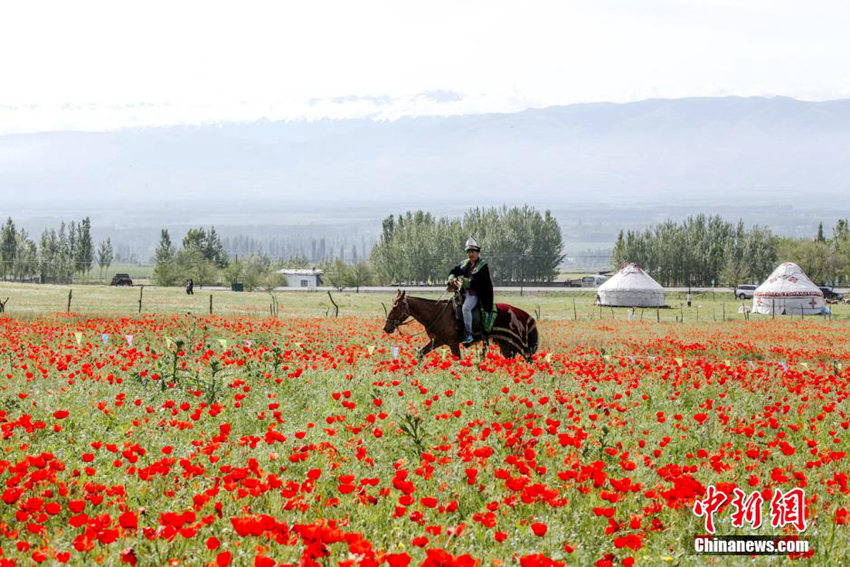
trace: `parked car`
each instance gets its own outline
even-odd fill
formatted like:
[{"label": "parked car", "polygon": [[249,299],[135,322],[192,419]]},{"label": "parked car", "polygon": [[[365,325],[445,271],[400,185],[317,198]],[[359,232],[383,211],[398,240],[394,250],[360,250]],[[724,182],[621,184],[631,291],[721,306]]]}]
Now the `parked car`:
[{"label": "parked car", "polygon": [[606,275],[597,274],[585,276],[581,278],[581,287],[598,287],[604,283],[608,279]]},{"label": "parked car", "polygon": [[833,289],[825,286],[818,287],[823,293],[825,301],[829,303],[836,303],[844,301],[844,297],[843,294],[837,292]]},{"label": "parked car", "polygon": [[567,287],[575,287],[579,288],[582,287],[582,279],[580,278],[576,278],[572,279],[568,279],[564,281],[564,285]]},{"label": "parked car", "polygon": [[129,275],[125,273],[116,273],[111,282],[111,286],[133,286],[133,282]]},{"label": "parked car", "polygon": [[735,287],[734,292],[735,297],[740,300],[751,299],[753,298],[754,292],[758,286],[749,284],[743,284]]}]

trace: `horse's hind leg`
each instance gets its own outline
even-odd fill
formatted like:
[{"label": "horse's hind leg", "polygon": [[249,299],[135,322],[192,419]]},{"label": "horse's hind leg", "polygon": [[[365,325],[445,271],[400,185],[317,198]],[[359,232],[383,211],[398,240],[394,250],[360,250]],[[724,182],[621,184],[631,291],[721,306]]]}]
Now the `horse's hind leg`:
[{"label": "horse's hind leg", "polygon": [[453,356],[459,359],[461,358],[461,353],[460,349],[458,345],[453,343],[454,344],[449,345]]},{"label": "horse's hind leg", "polygon": [[497,346],[498,345],[503,357],[507,359],[513,358],[517,354],[514,348],[505,342],[501,341],[496,341]]}]

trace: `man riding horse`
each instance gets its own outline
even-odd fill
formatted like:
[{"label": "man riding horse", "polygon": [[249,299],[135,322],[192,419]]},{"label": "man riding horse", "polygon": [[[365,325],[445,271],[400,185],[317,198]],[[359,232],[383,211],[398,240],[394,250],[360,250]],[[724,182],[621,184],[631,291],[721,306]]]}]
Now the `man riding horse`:
[{"label": "man riding horse", "polygon": [[467,258],[454,267],[449,273],[448,284],[450,288],[464,293],[462,312],[465,332],[464,345],[468,346],[474,342],[473,331],[473,310],[479,305],[482,310],[482,326],[484,321],[493,311],[493,286],[488,266],[485,260],[480,257],[480,248],[474,238],[469,237],[466,242],[466,247]]},{"label": "man riding horse", "polygon": [[383,332],[390,334],[413,319],[424,327],[420,333],[427,335],[429,341],[419,349],[417,356],[418,360],[436,348],[447,345],[454,356],[460,358],[461,354],[459,344],[468,346],[474,342],[473,313],[476,305],[483,308],[481,319],[481,334],[486,350],[487,340],[495,343],[507,359],[519,354],[529,362],[539,346],[539,336],[534,319],[526,312],[511,305],[493,303],[493,288],[487,264],[480,256],[480,247],[471,236],[466,243],[467,259],[451,270],[448,285],[451,290],[465,293],[462,310],[464,329],[459,328],[452,299],[441,299],[435,300],[409,296],[403,290],[399,289],[387,314]]}]

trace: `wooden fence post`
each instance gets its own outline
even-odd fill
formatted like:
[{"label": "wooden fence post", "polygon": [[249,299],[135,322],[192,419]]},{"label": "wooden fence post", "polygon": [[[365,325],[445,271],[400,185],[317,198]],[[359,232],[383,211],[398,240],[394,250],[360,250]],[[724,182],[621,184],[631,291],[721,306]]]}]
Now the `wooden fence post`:
[{"label": "wooden fence post", "polygon": [[72,291],[74,290],[69,290],[68,298],[67,303],[67,307],[66,312],[70,313],[71,311],[72,295]]},{"label": "wooden fence post", "polygon": [[138,302],[138,312],[140,313],[142,312],[143,296],[143,291],[144,285],[141,285],[140,290],[140,294]]},{"label": "wooden fence post", "polygon": [[339,311],[339,307],[334,301],[330,290],[327,290],[328,295],[332,304],[333,304],[335,311],[335,317],[338,317]]},{"label": "wooden fence post", "polygon": [[212,314],[213,314],[213,296],[214,295],[210,294],[209,301],[209,313]]}]

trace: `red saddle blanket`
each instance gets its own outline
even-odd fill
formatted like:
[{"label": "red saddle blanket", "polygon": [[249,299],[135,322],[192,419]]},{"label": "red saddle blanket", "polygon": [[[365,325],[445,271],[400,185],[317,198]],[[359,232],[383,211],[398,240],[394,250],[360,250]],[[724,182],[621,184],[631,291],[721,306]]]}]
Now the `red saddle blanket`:
[{"label": "red saddle blanket", "polygon": [[490,336],[495,338],[499,338],[512,344],[516,348],[526,352],[529,348],[531,335],[536,327],[536,322],[528,313],[518,308],[508,304],[500,303],[496,303],[497,315]]}]

